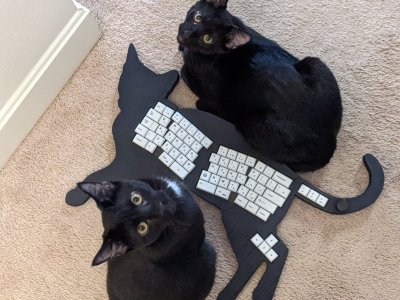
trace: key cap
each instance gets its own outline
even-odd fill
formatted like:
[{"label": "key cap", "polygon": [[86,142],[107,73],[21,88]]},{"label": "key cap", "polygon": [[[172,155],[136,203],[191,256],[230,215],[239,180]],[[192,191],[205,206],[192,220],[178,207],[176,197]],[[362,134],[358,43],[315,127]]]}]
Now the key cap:
[{"label": "key cap", "polygon": [[254,179],[249,178],[246,183],[246,187],[247,187],[252,190],[253,189],[254,189],[256,185],[256,181],[252,180]]},{"label": "key cap", "polygon": [[213,153],[212,153],[209,159],[209,162],[213,163],[218,164],[220,157],[220,155]]},{"label": "key cap", "polygon": [[141,135],[142,136],[146,136],[146,135],[148,131],[148,129],[144,126],[142,124],[138,124],[138,125],[135,130],[135,132]]},{"label": "key cap", "polygon": [[210,173],[217,174],[218,170],[219,170],[219,166],[215,164],[211,163],[209,166],[208,170]]},{"label": "key cap", "polygon": [[308,192],[307,198],[313,201],[314,202],[315,202],[319,195],[320,194],[315,191],[311,189],[310,188],[309,194]]},{"label": "key cap", "polygon": [[133,140],[133,144],[134,143],[143,148],[145,148],[148,142],[148,140],[141,136],[137,134],[137,136],[136,134]]},{"label": "key cap", "polygon": [[237,171],[238,172],[242,174],[246,175],[248,168],[249,167],[243,164],[239,164]]},{"label": "key cap", "polygon": [[220,146],[218,150],[218,153],[216,153],[222,156],[226,156],[228,152],[228,148],[224,147],[225,146]]},{"label": "key cap", "polygon": [[217,187],[217,186],[208,182],[201,180],[199,180],[196,187],[197,189],[202,190],[211,194],[214,194]]},{"label": "key cap", "polygon": [[183,154],[180,154],[177,159],[177,162],[181,165],[183,166],[188,160]]},{"label": "key cap", "polygon": [[176,123],[172,123],[170,127],[169,126],[169,130],[175,134],[177,134],[177,132],[182,128]]},{"label": "key cap", "polygon": [[221,187],[217,187],[216,190],[215,195],[227,200],[228,200],[230,195],[230,191],[227,190]]},{"label": "key cap", "polygon": [[303,183],[298,191],[300,194],[306,197],[310,190],[310,188],[306,186]]},{"label": "key cap", "polygon": [[248,177],[249,177],[254,180],[258,180],[257,179],[260,174],[260,172],[256,171],[258,170],[252,169],[248,175]]},{"label": "key cap", "polygon": [[274,169],[268,166],[267,166],[263,172],[263,175],[264,173],[267,177],[271,178],[273,175],[275,171]]},{"label": "key cap", "polygon": [[239,184],[235,182],[231,181],[232,182],[229,182],[228,190],[232,191],[233,192],[237,192],[238,188],[239,188]]},{"label": "key cap", "polygon": [[272,249],[270,249],[266,254],[267,259],[272,263],[278,256],[278,254]]},{"label": "key cap", "polygon": [[230,170],[229,169],[227,176],[228,179],[232,181],[235,181],[237,177],[238,173],[234,172],[236,171]]},{"label": "key cap", "polygon": [[197,153],[201,150],[202,146],[201,144],[196,141],[191,145],[191,149]]},{"label": "key cap", "polygon": [[263,185],[259,184],[257,184],[254,190],[255,190],[256,193],[260,195],[264,195],[262,194],[264,193],[266,189]]},{"label": "key cap", "polygon": [[144,117],[144,118],[141,123],[142,125],[151,130],[154,131],[157,129],[158,125],[158,123],[154,122],[154,121],[147,117]]},{"label": "key cap", "polygon": [[195,164],[194,164],[190,161],[189,160],[184,164],[184,168],[189,172],[190,172],[195,168]]},{"label": "key cap", "polygon": [[167,133],[168,129],[160,125],[157,127],[156,133],[162,137]]},{"label": "key cap", "polygon": [[180,165],[176,162],[174,162],[170,167],[171,170],[182,179],[182,180],[186,178],[186,176],[190,173],[186,170]]},{"label": "key cap", "polygon": [[162,115],[153,109],[152,108],[147,112],[146,116],[153,120],[153,121],[158,122],[161,118]]},{"label": "key cap", "polygon": [[267,182],[269,179],[266,175],[262,174],[260,174],[260,175],[257,179],[257,183],[258,181],[261,185],[265,186]]},{"label": "key cap", "polygon": [[177,137],[172,141],[172,145],[176,148],[180,148],[183,144],[183,141],[181,140]]},{"label": "key cap", "polygon": [[191,146],[195,141],[195,139],[191,136],[189,135],[188,134],[184,140],[185,143],[189,146]]},{"label": "key cap", "polygon": [[243,208],[245,207],[248,202],[248,200],[247,200],[243,197],[239,195],[238,195],[234,201],[234,203],[238,205]]},{"label": "key cap", "polygon": [[261,208],[257,211],[256,216],[258,217],[265,222],[266,222],[268,218],[270,215],[271,214],[262,208]]},{"label": "key cap", "polygon": [[237,158],[236,156],[236,161],[242,164],[245,164],[245,162],[247,158],[247,156],[242,153],[238,153]]},{"label": "key cap", "polygon": [[153,141],[156,136],[156,135],[153,131],[149,130],[146,135],[145,137],[150,141]]},{"label": "key cap", "polygon": [[204,181],[208,181],[210,179],[211,175],[211,173],[207,171],[203,170],[201,174],[200,179]]},{"label": "key cap", "polygon": [[173,162],[174,161],[171,156],[170,157],[167,153],[163,152],[159,157],[159,160],[165,164],[165,165],[169,167]]},{"label": "key cap", "polygon": [[227,167],[229,163],[229,159],[228,159],[225,157],[221,157],[219,162],[219,166],[220,165],[224,167]]},{"label": "key cap", "polygon": [[198,129],[192,124],[191,123],[187,129],[187,133],[188,131],[189,135],[194,136],[196,133]]},{"label": "key cap", "polygon": [[247,166],[254,167],[256,162],[256,159],[253,157],[248,156],[245,163]]},{"label": "key cap", "polygon": [[193,162],[198,156],[197,153],[196,153],[192,150],[190,150],[186,155],[189,160]]},{"label": "key cap", "polygon": [[180,154],[180,152],[175,148],[173,148],[169,153],[169,154],[174,160],[177,159],[177,158]]},{"label": "key cap", "polygon": [[268,189],[267,189],[263,195],[266,199],[272,202],[280,207],[282,207],[286,199],[280,196],[272,191]]},{"label": "key cap", "polygon": [[257,198],[259,195],[253,191],[251,190],[250,190],[247,195],[246,198],[251,201],[254,202]]},{"label": "key cap", "polygon": [[264,254],[266,254],[270,248],[268,244],[264,241],[258,246],[258,249]]},{"label": "key cap", "polygon": [[245,184],[246,180],[247,180],[247,176],[246,176],[242,174],[238,174],[237,179],[236,177],[236,182],[240,184]]},{"label": "key cap", "polygon": [[252,242],[256,247],[260,245],[263,241],[263,240],[259,234],[257,234],[253,236],[251,240]]},{"label": "key cap", "polygon": [[276,171],[272,178],[273,179],[284,186],[288,188],[289,188],[293,180],[281,173],[277,171]]},{"label": "key cap", "polygon": [[270,179],[269,179],[266,186],[268,188],[271,190],[274,190],[276,188],[277,184],[274,180]]},{"label": "key cap", "polygon": [[170,131],[165,135],[165,139],[169,142],[171,143],[175,138],[176,136]]},{"label": "key cap", "polygon": [[184,117],[178,112],[175,112],[172,117],[172,120],[179,124]]},{"label": "key cap", "polygon": [[185,155],[190,151],[190,147],[183,143],[183,145],[179,148],[180,152],[184,154]]},{"label": "key cap", "polygon": [[200,142],[204,139],[205,135],[200,131],[197,131],[194,136],[194,137],[196,141]]},{"label": "key cap", "polygon": [[254,215],[255,215],[259,208],[259,206],[251,202],[248,202],[246,206],[245,205],[245,209]]},{"label": "key cap", "polygon": [[220,176],[216,175],[217,174],[212,174],[209,181],[211,183],[217,185],[220,179]]},{"label": "key cap", "polygon": [[153,153],[157,147],[157,145],[151,142],[148,142],[145,148],[148,152]]},{"label": "key cap", "polygon": [[218,175],[223,177],[227,177],[228,171],[229,170],[223,167],[219,167],[218,173],[217,173]]},{"label": "key cap", "polygon": [[163,112],[166,107],[163,103],[159,102],[158,102],[155,107],[154,109],[158,112],[160,113],[164,113]]},{"label": "key cap", "polygon": [[201,141],[201,145],[203,145],[206,149],[210,149],[209,148],[212,144],[213,143],[212,140],[211,140],[207,137],[206,137]]},{"label": "key cap", "polygon": [[165,127],[167,127],[170,122],[170,119],[164,116],[162,116],[158,122],[159,124]]},{"label": "key cap", "polygon": [[230,149],[229,148],[227,155],[228,158],[232,160],[235,160],[237,156],[238,152],[237,154],[237,151]]},{"label": "key cap", "polygon": [[290,190],[283,186],[279,184],[278,184],[276,188],[274,190],[275,193],[283,197],[283,198],[287,198],[289,196],[290,192]]},{"label": "key cap", "polygon": [[163,112],[163,115],[169,118],[171,118],[174,112],[175,111],[170,108],[166,106]]},{"label": "key cap", "polygon": [[265,170],[266,166],[265,164],[260,161],[258,161],[255,166],[254,168],[261,173]]},{"label": "key cap", "polygon": [[179,123],[179,124],[182,128],[186,130],[190,125],[191,123],[185,118],[183,118]]},{"label": "key cap", "polygon": [[230,161],[228,165],[228,168],[231,170],[236,171],[239,165],[239,163],[235,161],[231,160]]},{"label": "key cap", "polygon": [[220,187],[224,188],[228,188],[229,182],[230,181],[225,178],[221,178],[218,184]]},{"label": "key cap", "polygon": [[178,137],[182,140],[189,134],[182,128],[176,133]]},{"label": "key cap", "polygon": [[166,153],[169,153],[173,148],[173,147],[168,141],[164,143],[161,147]]},{"label": "key cap", "polygon": [[276,211],[277,205],[260,196],[258,196],[255,202],[258,205],[267,211],[272,214]]},{"label": "key cap", "polygon": [[272,234],[270,234],[265,241],[266,241],[268,245],[272,248],[278,241],[278,239]]},{"label": "key cap", "polygon": [[238,194],[244,197],[246,197],[246,196],[249,191],[250,190],[246,187],[242,185],[241,185],[238,190]]},{"label": "key cap", "polygon": [[328,198],[320,194],[317,199],[316,202],[316,203],[322,207],[326,207],[325,206],[328,201]]}]

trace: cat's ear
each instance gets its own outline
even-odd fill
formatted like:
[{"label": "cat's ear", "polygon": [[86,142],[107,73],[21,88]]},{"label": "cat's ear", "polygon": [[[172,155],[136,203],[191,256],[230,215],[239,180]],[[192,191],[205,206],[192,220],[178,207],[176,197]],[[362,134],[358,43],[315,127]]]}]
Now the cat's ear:
[{"label": "cat's ear", "polygon": [[82,183],[78,183],[78,187],[84,192],[90,196],[95,200],[98,205],[104,208],[112,205],[113,203],[113,197],[116,187],[114,183],[108,182],[97,183],[87,182],[80,182]]},{"label": "cat's ear", "polygon": [[246,44],[251,41],[251,36],[247,33],[238,29],[234,28],[227,34],[227,40],[226,47],[229,49],[235,49]]},{"label": "cat's ear", "polygon": [[225,8],[227,7],[227,4],[228,0],[206,0],[207,3],[210,3],[213,4],[215,7],[220,8],[218,7]]},{"label": "cat's ear", "polygon": [[103,244],[98,252],[94,258],[92,262],[92,266],[96,266],[114,258],[121,255],[125,254],[128,250],[128,246],[121,242],[115,242],[108,238],[103,241]]}]

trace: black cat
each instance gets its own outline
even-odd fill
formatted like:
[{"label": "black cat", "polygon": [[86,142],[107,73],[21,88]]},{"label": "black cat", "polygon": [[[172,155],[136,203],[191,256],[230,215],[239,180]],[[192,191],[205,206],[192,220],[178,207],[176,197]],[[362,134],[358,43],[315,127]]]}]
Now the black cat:
[{"label": "black cat", "polygon": [[276,43],[262,36],[252,29],[244,25],[240,19],[232,15],[226,10],[227,0],[203,0],[198,2],[188,11],[186,19],[179,27],[178,41],[183,52],[184,62],[181,72],[182,78],[199,98],[196,104],[199,109],[215,114],[234,124],[253,147],[268,158],[289,165],[294,171],[311,171],[322,167],[328,163],[336,148],[336,137],[341,125],[342,109],[340,92],[334,76],[327,66],[318,58],[310,57],[300,60],[283,49]]},{"label": "black cat", "polygon": [[96,183],[78,183],[79,188],[95,199],[102,213],[104,229],[103,244],[93,261],[93,265],[98,265],[108,260],[107,290],[111,300],[197,300],[204,299],[210,291],[214,281],[216,256],[213,248],[205,239],[204,222],[202,213],[196,202],[190,193],[183,185],[171,180],[159,179],[123,181]]}]

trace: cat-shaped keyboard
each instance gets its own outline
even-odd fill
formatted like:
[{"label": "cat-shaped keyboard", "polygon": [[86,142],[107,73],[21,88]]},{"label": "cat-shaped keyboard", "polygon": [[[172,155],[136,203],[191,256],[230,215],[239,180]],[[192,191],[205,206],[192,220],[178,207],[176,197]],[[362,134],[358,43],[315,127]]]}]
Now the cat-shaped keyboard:
[{"label": "cat-shaped keyboard", "polygon": [[[150,109],[139,125],[135,129],[136,134],[132,142],[136,144],[151,153],[154,153],[159,159],[163,163],[182,179],[185,179],[188,174],[195,168],[194,160],[198,157],[199,152],[203,147],[207,149],[211,146],[213,142],[199,130],[188,120],[179,113],[159,101],[155,107]],[[156,153],[157,146],[161,148],[160,153]]]}]

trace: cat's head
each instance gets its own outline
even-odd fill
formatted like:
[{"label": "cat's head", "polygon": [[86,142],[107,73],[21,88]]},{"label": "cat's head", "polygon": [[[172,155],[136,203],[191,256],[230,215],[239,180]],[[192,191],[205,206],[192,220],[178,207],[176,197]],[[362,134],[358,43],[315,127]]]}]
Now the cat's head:
[{"label": "cat's head", "polygon": [[203,54],[220,54],[225,53],[242,46],[248,43],[251,39],[250,34],[246,32],[244,25],[230,14],[226,9],[228,0],[201,0],[191,7],[188,12],[184,23],[180,24],[177,39],[181,47],[185,47]]},{"label": "cat's head", "polygon": [[180,200],[187,196],[187,190],[182,186],[176,182],[161,178],[159,179],[122,181],[114,182],[104,182],[98,183],[86,182],[78,183],[79,188],[93,198],[102,212],[104,229],[103,240],[103,244],[94,259],[92,265],[98,265],[104,262],[133,250],[151,246],[163,238],[164,233],[174,220],[174,216],[177,210],[177,204]]}]

